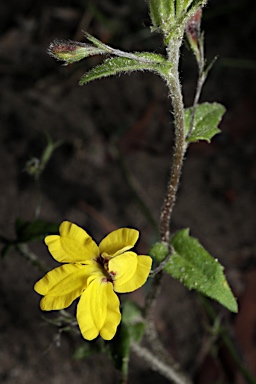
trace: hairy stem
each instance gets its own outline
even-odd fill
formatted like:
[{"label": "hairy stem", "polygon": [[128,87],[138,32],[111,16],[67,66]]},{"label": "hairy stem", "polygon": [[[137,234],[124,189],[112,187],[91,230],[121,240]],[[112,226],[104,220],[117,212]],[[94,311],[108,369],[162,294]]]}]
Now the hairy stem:
[{"label": "hairy stem", "polygon": [[167,191],[164,203],[161,211],[160,224],[160,229],[161,241],[169,243],[170,237],[170,222],[172,213],[176,198],[177,191],[181,174],[182,167],[185,150],[184,123],[184,109],[183,100],[179,78],[179,71],[178,67],[179,63],[179,53],[181,42],[181,38],[175,40],[171,40],[171,43],[168,48],[168,52],[169,60],[172,62],[173,66],[165,78],[170,92],[173,110],[175,131],[175,143],[172,164],[169,182],[167,187]]},{"label": "hairy stem", "polygon": [[132,343],[131,346],[131,350],[134,352],[145,361],[146,361],[151,368],[157,371],[173,383],[178,384],[191,384],[191,381],[180,373],[175,370],[172,366],[168,365],[166,365],[164,361],[161,360],[147,349],[138,345],[139,344]]},{"label": "hairy stem", "polygon": [[[180,48],[182,41],[182,33],[180,38],[172,39],[168,48],[168,56],[173,65],[168,74],[164,76],[169,89],[173,109],[175,132],[175,143],[171,170],[170,172],[170,176],[165,199],[161,212],[160,221],[160,233],[162,242],[169,244],[170,238],[170,224],[171,216],[175,201],[178,188],[186,145],[185,146],[184,127],[184,109],[183,100],[179,78],[179,62]],[[153,318],[152,314],[154,309],[157,293],[161,284],[163,272],[159,272],[152,284],[151,289],[146,300],[145,315],[146,319]]]},{"label": "hairy stem", "polygon": [[[161,212],[160,221],[160,233],[162,242],[169,244],[170,238],[170,222],[178,188],[186,147],[184,131],[184,109],[182,93],[179,78],[179,64],[180,48],[182,41],[182,33],[178,33],[176,39],[172,39],[168,47],[168,56],[172,66],[169,72],[163,76],[168,86],[173,109],[175,133],[175,143],[169,181],[165,199]],[[176,381],[172,376],[172,380],[176,383],[187,383],[190,381],[183,375],[179,375],[179,371],[165,349],[159,341],[154,322],[154,312],[155,306],[160,289],[163,277],[163,269],[153,277],[151,288],[146,298],[145,309],[144,313],[147,325],[146,334],[147,338],[150,342],[153,353],[157,356],[159,360],[171,368],[172,372],[176,372],[180,381]]]}]

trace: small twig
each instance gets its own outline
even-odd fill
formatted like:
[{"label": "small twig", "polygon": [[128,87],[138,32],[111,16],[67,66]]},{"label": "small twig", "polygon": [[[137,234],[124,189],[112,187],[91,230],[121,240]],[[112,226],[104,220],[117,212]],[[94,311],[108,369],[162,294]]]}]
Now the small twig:
[{"label": "small twig", "polygon": [[203,72],[201,73],[199,72],[195,95],[192,108],[192,112],[189,130],[187,134],[188,139],[192,133],[194,129],[194,125],[195,119],[196,111],[201,93],[203,85],[206,79],[205,73]]},{"label": "small twig", "polygon": [[214,63],[216,59],[215,57],[212,62],[206,67],[206,61],[204,55],[204,36],[202,32],[202,35],[199,29],[198,34],[198,39],[199,57],[197,62],[198,66],[198,77],[197,81],[196,90],[192,107],[192,112],[189,130],[187,134],[187,138],[189,138],[192,133],[194,129],[195,118],[196,114],[196,110],[198,105],[199,99],[201,95],[202,89],[208,75],[208,73]]},{"label": "small twig", "polygon": [[167,365],[161,360],[147,349],[144,347],[137,345],[139,344],[132,343],[131,346],[131,350],[144,360],[153,370],[155,370],[172,382],[176,384],[192,384],[191,380],[183,374],[177,371],[174,367]]},{"label": "small twig", "polygon": [[[123,51],[112,47],[105,44],[96,38],[85,31],[83,31],[87,39],[91,42],[97,47],[110,54],[115,56],[122,57],[138,61],[138,62],[147,63],[152,63],[152,60],[144,57],[137,54],[132,53]],[[86,46],[86,43],[79,43],[80,46]]]},{"label": "small twig", "polygon": [[170,259],[172,255],[173,251],[173,250],[171,250],[166,257],[155,269],[151,271],[149,276],[154,278],[156,275],[157,274],[162,271]]}]

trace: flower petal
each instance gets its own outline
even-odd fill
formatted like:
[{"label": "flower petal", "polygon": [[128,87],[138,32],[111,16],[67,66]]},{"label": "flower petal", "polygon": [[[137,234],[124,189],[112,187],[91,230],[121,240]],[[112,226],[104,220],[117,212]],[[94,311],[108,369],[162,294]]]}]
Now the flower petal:
[{"label": "flower petal", "polygon": [[107,340],[111,340],[114,336],[116,332],[118,326],[121,320],[121,316],[119,308],[120,304],[118,297],[114,292],[113,289],[113,285],[110,283],[108,283],[107,290],[107,296],[108,300],[107,307],[107,314],[104,325],[103,326],[100,331],[100,335],[103,339]]},{"label": "flower petal", "polygon": [[34,288],[37,293],[46,296],[41,300],[40,305],[41,309],[45,311],[62,309],[68,307],[76,298],[80,296],[82,292],[86,287],[88,278],[94,271],[98,272],[97,266],[93,264],[89,265],[73,264],[66,264],[49,272],[35,284]]},{"label": "flower petal", "polygon": [[113,278],[114,282],[114,287],[119,285],[123,285],[133,277],[137,269],[137,260],[138,258],[136,253],[134,252],[128,251],[118,256],[114,257],[109,260],[108,267],[108,271],[109,275]]},{"label": "flower petal", "polygon": [[110,233],[100,242],[99,246],[100,254],[105,253],[106,253],[111,256],[116,256],[132,248],[133,248],[139,237],[139,231],[135,230],[136,229],[124,228],[120,228]]},{"label": "flower petal", "polygon": [[[114,290],[119,293],[122,293],[131,292],[141,287],[146,281],[148,277],[149,273],[151,269],[152,261],[151,257],[139,255],[138,257],[137,255],[137,267],[134,273],[131,277],[130,279],[125,282],[121,279],[114,279]],[[115,260],[119,258],[110,259],[109,263]]]},{"label": "flower petal", "polygon": [[79,301],[77,309],[77,320],[83,337],[88,340],[93,340],[100,334],[104,339],[109,340],[114,336],[117,327],[120,321],[121,317],[119,309],[119,299],[113,291],[112,283],[109,282],[105,279],[96,278],[91,282],[83,293]]},{"label": "flower petal", "polygon": [[63,263],[70,262],[83,262],[89,259],[97,257],[99,254],[99,250],[97,245],[87,233],[86,231],[74,224],[64,220],[60,226],[60,236],[56,235],[50,235],[45,238],[45,242],[48,247],[49,251],[56,260]]}]

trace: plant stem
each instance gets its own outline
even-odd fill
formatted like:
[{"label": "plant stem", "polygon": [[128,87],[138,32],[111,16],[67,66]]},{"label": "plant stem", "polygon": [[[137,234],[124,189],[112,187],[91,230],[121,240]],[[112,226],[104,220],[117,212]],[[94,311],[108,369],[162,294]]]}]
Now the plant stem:
[{"label": "plant stem", "polygon": [[168,56],[170,61],[173,65],[167,76],[165,77],[170,93],[173,109],[175,132],[175,142],[172,165],[170,175],[169,184],[168,182],[166,197],[161,211],[160,222],[160,233],[162,241],[169,243],[170,237],[170,233],[169,229],[172,212],[175,203],[177,191],[181,174],[182,167],[185,150],[184,123],[184,109],[183,100],[179,78],[179,57],[182,38],[171,39],[168,49]]},{"label": "plant stem", "polygon": [[[179,78],[179,64],[180,48],[182,41],[182,33],[179,33],[179,37],[171,40],[168,49],[168,57],[172,65],[172,66],[168,73],[163,76],[167,83],[170,93],[174,116],[175,136],[175,142],[172,165],[171,169],[169,182],[167,188],[166,197],[161,211],[160,222],[160,234],[162,242],[169,244],[170,236],[170,230],[169,230],[172,211],[174,206],[175,201],[182,169],[184,155],[186,147],[184,133],[184,109],[183,100]],[[152,316],[158,291],[162,281],[163,272],[162,271],[157,274],[152,283],[151,290],[146,298],[145,315],[145,319],[152,320],[153,316]]]},{"label": "plant stem", "polygon": [[[169,59],[172,64],[172,66],[168,73],[163,75],[169,89],[173,109],[175,133],[175,143],[169,181],[165,199],[161,212],[160,221],[160,234],[162,242],[169,244],[170,238],[170,222],[173,208],[175,203],[183,162],[186,146],[184,132],[184,109],[182,93],[179,78],[179,64],[180,48],[182,41],[183,33],[177,30],[177,38],[171,39],[167,50]],[[153,352],[160,362],[166,364],[174,372],[178,375],[180,381],[175,381],[174,377],[170,378],[176,383],[190,383],[189,379],[184,375],[179,373],[179,369],[176,365],[160,342],[154,324],[154,310],[158,295],[160,290],[163,277],[163,269],[153,277],[151,288],[146,298],[145,309],[144,315],[147,323],[146,335],[150,343]],[[158,370],[162,368],[158,367]]]},{"label": "plant stem", "polygon": [[199,48],[199,59],[197,60],[198,68],[198,76],[195,95],[192,108],[192,112],[190,126],[187,136],[188,137],[192,134],[194,127],[194,126],[196,111],[203,86],[207,77],[209,71],[212,65],[215,60],[213,61],[207,69],[205,69],[206,61],[205,63],[204,52],[204,43],[203,34],[201,35],[200,36],[201,32],[199,32],[198,40]]},{"label": "plant stem", "polygon": [[187,137],[188,137],[192,134],[194,127],[195,118],[196,110],[201,92],[202,88],[206,78],[204,75],[205,74],[199,74],[196,91],[192,108],[193,109],[192,112],[191,120],[189,132],[188,131]]}]

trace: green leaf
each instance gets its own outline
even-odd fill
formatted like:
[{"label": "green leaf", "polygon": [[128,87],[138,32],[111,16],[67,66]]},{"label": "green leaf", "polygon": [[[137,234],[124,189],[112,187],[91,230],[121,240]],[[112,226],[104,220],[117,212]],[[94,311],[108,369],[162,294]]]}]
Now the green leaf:
[{"label": "green leaf", "polygon": [[148,52],[142,52],[140,53],[136,53],[132,54],[136,60],[151,64],[164,64],[168,66],[169,68],[172,66],[165,58],[165,57],[159,54]]},{"label": "green leaf", "polygon": [[215,134],[219,133],[218,125],[220,122],[225,111],[225,107],[218,103],[205,103],[197,105],[194,121],[194,127],[191,134],[189,134],[190,129],[191,125],[191,120],[193,112],[193,107],[185,109],[184,113],[185,125],[185,135],[190,135],[186,138],[188,143],[193,142],[200,140],[205,140],[209,142]]},{"label": "green leaf", "polygon": [[193,2],[193,0],[176,0],[176,15],[177,17],[181,15],[182,13],[186,13],[186,10],[190,7]]},{"label": "green leaf", "polygon": [[130,335],[129,330],[127,325],[122,321],[117,330],[117,333],[109,344],[109,350],[112,358],[114,362],[116,368],[122,372],[123,380],[123,382],[126,382],[126,380],[128,373],[128,367],[130,351]]},{"label": "green leaf", "polygon": [[160,27],[164,33],[169,31],[170,27],[170,21],[174,20],[175,16],[175,13],[174,0],[150,0],[149,6],[150,8],[150,14],[154,29],[159,29]]},{"label": "green leaf", "polygon": [[79,84],[82,85],[87,83],[93,80],[115,75],[123,72],[124,73],[141,70],[157,71],[158,67],[168,65],[165,59],[159,55],[151,54],[145,54],[132,54],[135,58],[120,57],[116,57],[107,59],[101,64],[95,67],[85,74],[80,80]]},{"label": "green leaf", "polygon": [[130,337],[132,340],[138,343],[142,340],[144,334],[145,328],[145,324],[144,319],[142,315],[142,310],[138,305],[128,300],[124,302],[122,312],[122,319],[123,323],[127,325]]},{"label": "green leaf", "polygon": [[106,351],[106,346],[104,340],[100,338],[96,338],[98,339],[88,342],[89,341],[84,341],[75,351],[73,355],[73,358],[76,360],[80,360],[86,358],[95,354],[101,353],[105,353]]},{"label": "green leaf", "polygon": [[171,243],[174,249],[174,252],[164,269],[167,273],[181,282],[189,289],[194,289],[203,294],[217,301],[231,311],[236,313],[238,310],[237,303],[232,293],[224,275],[223,270],[224,269],[217,259],[212,258],[208,252],[201,246],[197,239],[190,236],[188,228],[180,231],[172,238]]},{"label": "green leaf", "polygon": [[150,15],[154,29],[152,30],[155,30],[159,28],[161,24],[161,18],[159,10],[158,2],[155,0],[150,0],[149,6],[150,8]]},{"label": "green leaf", "polygon": [[193,2],[193,0],[184,0],[183,3],[183,10],[186,10],[189,6],[190,8],[190,6]]}]

